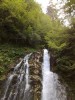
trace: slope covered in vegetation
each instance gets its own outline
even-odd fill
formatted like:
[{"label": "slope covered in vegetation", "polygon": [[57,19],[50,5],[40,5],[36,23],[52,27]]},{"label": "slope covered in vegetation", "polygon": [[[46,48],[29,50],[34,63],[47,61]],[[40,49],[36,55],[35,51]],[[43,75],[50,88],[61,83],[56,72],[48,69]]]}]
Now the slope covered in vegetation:
[{"label": "slope covered in vegetation", "polygon": [[[31,48],[39,48],[41,44],[42,46],[44,43],[44,36],[50,29],[51,25],[50,22],[51,24],[49,17],[42,12],[40,5],[35,2],[33,1],[35,0],[24,0],[26,1],[22,0],[4,0],[0,1],[0,75],[2,75],[6,73],[10,68],[11,63],[15,62],[15,59],[19,59],[18,58],[25,55],[25,52],[33,51],[32,50]],[[26,48],[30,48],[31,49],[26,49]]]},{"label": "slope covered in vegetation", "polygon": [[[48,45],[51,49],[52,52],[54,52],[54,54],[56,61],[56,66],[57,66],[56,70],[60,71],[58,72],[65,74],[63,75],[67,75],[64,77],[74,78],[75,72],[75,17],[74,13],[75,14],[74,12],[75,8],[74,10],[75,6],[75,2],[72,0],[69,1],[67,0],[67,2],[66,2],[64,7],[63,8],[65,16],[66,19],[66,16],[69,21],[70,19],[69,26],[67,27],[63,26],[59,23],[57,22],[56,24],[55,22],[56,20],[56,18],[54,22],[55,24],[55,27],[53,27],[53,31],[51,30],[49,31],[45,37],[46,41],[47,41]],[[48,8],[48,14],[49,12],[50,5]],[[54,8],[53,12],[55,10]]]},{"label": "slope covered in vegetation", "polygon": [[[41,8],[40,5],[33,0],[1,0],[0,3],[0,45],[1,43],[0,50],[0,73],[4,72],[4,68],[8,66],[8,62],[10,61],[9,65],[11,62],[11,58],[12,60],[14,56],[17,57],[16,54],[16,51],[17,53],[20,49],[20,52],[24,54],[24,48],[21,52],[22,49],[20,48],[28,47],[26,46],[33,48],[39,48],[48,47],[53,54],[56,60],[56,66],[55,64],[57,70],[64,73],[68,76],[73,77],[75,74],[75,44],[74,46],[75,38],[75,21],[74,12],[75,2],[72,2],[72,0],[70,0],[70,3],[67,2],[63,8],[66,13],[65,14],[67,13],[67,15],[71,15],[70,18],[70,27],[66,27],[59,19],[57,15],[57,11],[51,6],[48,7],[48,11],[47,14],[45,14],[43,13]],[[18,46],[18,50],[15,46],[16,49],[14,51],[15,53],[13,53],[13,48],[12,49],[10,45],[8,48],[4,48],[8,45],[2,46],[4,44],[7,43],[11,45],[17,45]],[[3,62],[5,63],[6,61],[7,65],[3,64]],[[69,10],[68,7],[71,9],[73,10]],[[65,10],[68,9],[67,11]],[[10,50],[8,49],[11,48]]]}]

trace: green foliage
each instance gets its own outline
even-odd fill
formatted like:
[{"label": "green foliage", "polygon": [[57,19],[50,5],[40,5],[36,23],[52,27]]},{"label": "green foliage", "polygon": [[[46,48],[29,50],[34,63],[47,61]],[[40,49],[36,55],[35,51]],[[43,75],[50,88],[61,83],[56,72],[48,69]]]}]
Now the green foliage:
[{"label": "green foliage", "polygon": [[[6,44],[4,45],[0,45],[0,75],[5,74],[9,69],[10,71],[11,66],[12,68],[13,63],[17,62],[14,60],[18,60],[20,57],[24,57],[24,55],[28,52],[34,52],[35,50],[35,49],[23,47],[18,47],[17,45],[17,47],[10,45]],[[14,67],[14,66],[13,65],[13,67]]]},{"label": "green foliage", "polygon": [[[66,43],[66,45],[63,49],[62,47],[62,50],[57,52],[57,59],[56,62],[57,60],[57,65],[58,71],[65,72],[66,74],[67,75],[71,77],[73,77],[74,74],[75,76],[75,27],[74,29],[75,25],[74,21],[73,20],[71,27],[66,29],[64,32],[65,32],[66,36],[66,37],[67,38],[63,37],[64,43]],[[66,39],[66,41],[64,40]]]},{"label": "green foliage", "polygon": [[[51,49],[54,49],[58,51],[63,49],[66,45],[66,41],[67,35],[65,34],[63,34],[64,29],[63,31],[64,28],[60,23],[56,21],[57,22],[52,23],[52,27],[50,31],[49,31],[45,37],[45,39],[48,45]],[[65,37],[65,41],[64,39]],[[54,26],[56,27],[53,27]]]},{"label": "green foliage", "polygon": [[67,0],[67,1],[64,8],[66,9],[64,10],[68,13],[70,13],[70,15],[75,16],[75,11],[74,13],[75,7],[75,0]]},{"label": "green foliage", "polygon": [[[35,42],[35,45],[40,43],[41,36],[39,35],[43,33],[38,34],[39,31],[40,33],[40,27],[43,27],[41,23],[41,16],[43,16],[43,14],[41,10],[40,5],[35,2],[33,1],[35,0],[28,1],[20,0],[14,1],[16,0],[3,0],[0,6],[0,34],[1,32],[0,37],[0,41],[2,42],[6,42],[10,43],[9,42],[14,44],[14,41],[17,45],[18,44],[32,45],[31,43]],[[35,36],[35,40],[34,38]]]},{"label": "green foliage", "polygon": [[45,39],[47,44],[51,51],[54,55],[56,59],[57,68],[56,68],[60,73],[62,72],[68,76],[73,77],[74,74],[75,76],[75,19],[73,16],[72,18],[70,27],[66,27],[62,25],[59,21],[60,20],[52,21],[50,31],[46,34]]},{"label": "green foliage", "polygon": [[[62,24],[58,18],[56,9],[52,6],[50,6],[49,5],[47,14],[44,14],[41,9],[40,5],[38,4],[33,0],[2,0],[0,3],[0,43],[10,43],[15,44],[18,46],[29,46],[34,48],[35,47],[39,48],[42,47],[42,49],[45,45],[47,46],[52,50],[55,55],[57,59],[56,60],[59,69],[67,69],[68,72],[68,69],[74,69],[75,63],[74,65],[75,57],[75,20],[74,15],[73,11],[74,11],[75,4],[74,0],[70,0],[70,2],[67,2],[66,7],[69,11],[68,7],[69,8],[72,10],[69,13],[73,14],[71,22],[70,28],[67,28],[63,25]],[[8,65],[10,65],[15,59],[16,58],[21,56],[24,55],[26,49],[29,51],[29,49],[20,47],[20,48],[8,46],[1,46],[0,49],[0,74],[1,74],[6,71],[9,67]],[[66,11],[65,7],[64,8]]]},{"label": "green foliage", "polygon": [[36,45],[40,45],[41,43],[45,42],[44,39],[44,37],[49,30],[50,30],[51,26],[50,19],[47,15],[43,14],[41,8],[39,4],[37,4],[34,0],[28,1],[20,0],[14,1],[16,0],[5,0],[1,3],[0,8],[0,34],[1,32],[0,37],[0,41],[2,42],[6,42],[10,43],[9,42],[14,44],[15,42],[18,46],[18,44],[28,45],[31,46],[36,47]]}]

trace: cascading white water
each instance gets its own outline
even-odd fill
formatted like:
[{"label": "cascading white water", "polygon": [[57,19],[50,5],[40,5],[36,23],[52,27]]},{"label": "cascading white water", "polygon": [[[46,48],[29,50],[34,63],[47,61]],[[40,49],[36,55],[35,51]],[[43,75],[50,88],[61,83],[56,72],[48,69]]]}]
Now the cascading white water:
[{"label": "cascading white water", "polygon": [[23,60],[20,60],[22,61],[18,64],[16,66],[14,69],[13,73],[9,76],[7,81],[6,88],[4,96],[1,100],[29,100],[31,99],[27,99],[27,98],[29,94],[30,89],[29,80],[29,67],[28,60],[31,54],[27,54],[29,55],[25,56]]},{"label": "cascading white water", "polygon": [[41,100],[67,100],[65,87],[62,85],[60,83],[58,79],[58,75],[50,71],[50,58],[48,52],[48,50],[46,49],[44,49],[43,59],[42,70],[43,79],[42,84],[43,85],[42,92],[42,96]]},{"label": "cascading white water", "polygon": [[[27,90],[28,89],[30,85],[29,84],[29,65],[28,60],[31,54],[29,55],[27,55],[24,59],[24,63],[25,61],[24,66],[26,66],[26,86],[25,90]],[[27,61],[26,59],[27,57]]]},{"label": "cascading white water", "polygon": [[[20,60],[22,61],[18,64],[17,65],[14,69],[13,73],[10,75],[7,81],[5,92],[3,98],[0,100],[33,100],[31,96],[31,93],[29,81],[29,66],[28,61],[31,54],[30,54],[26,56],[25,56],[23,60]],[[42,82],[43,87],[42,90],[42,96],[41,100],[67,100],[66,90],[64,85],[62,85],[58,79],[58,75],[50,71],[50,57],[48,53],[48,50],[46,49],[44,49],[43,61],[42,68],[43,81]]]},{"label": "cascading white water", "polygon": [[26,62],[27,67],[26,68],[26,89],[25,89],[26,91],[29,87],[29,77],[28,79],[29,75],[29,68],[28,59]]}]

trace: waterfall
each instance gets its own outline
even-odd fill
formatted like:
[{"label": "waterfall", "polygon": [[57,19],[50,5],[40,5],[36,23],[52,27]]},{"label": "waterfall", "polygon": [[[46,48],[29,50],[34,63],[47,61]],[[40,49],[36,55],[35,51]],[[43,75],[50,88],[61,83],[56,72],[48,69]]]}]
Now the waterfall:
[{"label": "waterfall", "polygon": [[[35,96],[36,92],[35,90],[37,90],[37,87],[35,83],[38,82],[36,81],[34,84],[33,82],[33,86],[35,84],[35,87],[34,89],[32,85],[31,87],[30,82],[33,81],[29,79],[29,73],[30,75],[29,68],[29,64],[28,62],[31,55],[32,54],[29,54],[25,56],[24,59],[23,59],[18,63],[14,69],[14,71],[10,74],[6,83],[6,86],[4,96],[0,99],[3,100],[38,100],[38,99],[34,97],[37,97],[37,96]],[[67,95],[65,86],[62,84],[61,83],[59,80],[59,78],[57,74],[52,72],[50,69],[50,57],[47,49],[44,49],[43,57],[42,70],[42,86],[41,96],[41,100],[67,100]],[[37,68],[36,64],[34,67],[36,66]],[[41,87],[39,88],[40,90],[41,88]],[[38,66],[40,65],[39,63]],[[35,71],[34,68],[33,70]],[[35,74],[34,76],[36,76]],[[35,91],[35,93],[33,92]],[[39,95],[39,91],[38,93]],[[38,98],[39,96],[38,94]],[[31,69],[30,70],[31,72]],[[38,86],[38,83],[37,84]]]},{"label": "waterfall", "polygon": [[4,95],[2,99],[0,100],[30,100],[26,98],[29,96],[30,87],[29,82],[29,67],[28,60],[31,55],[32,54],[29,54],[25,56],[23,60],[21,60],[19,64],[18,63],[14,69],[13,73],[11,74],[10,75],[8,78],[6,85],[6,87]]},{"label": "waterfall", "polygon": [[52,72],[51,73],[50,66],[50,57],[48,53],[48,50],[46,49],[44,49],[43,59],[42,70],[42,74],[43,78],[42,85],[43,86],[42,91],[42,95],[41,100],[67,100],[66,91],[65,87],[62,85],[60,83],[58,79],[58,75]]}]

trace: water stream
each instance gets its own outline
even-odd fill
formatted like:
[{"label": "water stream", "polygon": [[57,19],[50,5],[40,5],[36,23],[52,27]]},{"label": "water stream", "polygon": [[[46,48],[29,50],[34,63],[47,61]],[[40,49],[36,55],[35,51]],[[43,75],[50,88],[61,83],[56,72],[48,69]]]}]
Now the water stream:
[{"label": "water stream", "polygon": [[[4,95],[1,99],[2,100],[36,100],[34,99],[30,98],[32,97],[31,91],[31,85],[28,83],[30,83],[29,76],[29,65],[28,61],[30,56],[32,55],[30,54],[29,54],[25,56],[23,60],[21,60],[19,64],[17,64],[15,68],[14,69],[14,70],[9,76],[7,81]],[[51,73],[50,66],[50,57],[48,53],[48,50],[46,49],[44,49],[43,57],[42,72],[42,87],[41,96],[41,100],[67,100],[67,96],[66,89],[64,85],[62,85],[58,79],[58,75],[52,72]],[[36,96],[33,97],[34,98]],[[38,98],[37,100],[39,100]]]},{"label": "water stream", "polygon": [[29,67],[28,60],[31,54],[27,54],[29,55],[25,56],[23,60],[21,60],[19,64],[18,63],[14,69],[13,73],[9,76],[7,81],[6,86],[5,92],[3,98],[0,100],[30,100],[28,97],[30,96],[30,92],[29,77]]},{"label": "water stream", "polygon": [[58,79],[58,75],[50,71],[50,58],[48,52],[48,50],[46,49],[44,49],[43,60],[42,71],[43,79],[42,83],[43,87],[42,92],[42,96],[41,100],[67,100],[66,90],[64,85],[62,85]]}]

